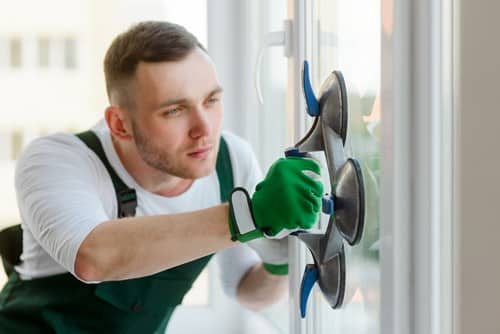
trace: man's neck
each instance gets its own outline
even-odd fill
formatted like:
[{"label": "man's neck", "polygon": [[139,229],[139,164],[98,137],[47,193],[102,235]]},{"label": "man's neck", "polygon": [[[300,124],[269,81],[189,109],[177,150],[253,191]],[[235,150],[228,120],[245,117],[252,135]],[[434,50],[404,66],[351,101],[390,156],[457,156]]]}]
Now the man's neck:
[{"label": "man's neck", "polygon": [[126,170],[142,188],[150,192],[161,196],[172,197],[180,195],[189,189],[195,180],[181,178],[161,172],[148,165],[134,152],[125,152],[126,148],[122,147],[116,140],[112,139],[113,145],[119,159]]}]

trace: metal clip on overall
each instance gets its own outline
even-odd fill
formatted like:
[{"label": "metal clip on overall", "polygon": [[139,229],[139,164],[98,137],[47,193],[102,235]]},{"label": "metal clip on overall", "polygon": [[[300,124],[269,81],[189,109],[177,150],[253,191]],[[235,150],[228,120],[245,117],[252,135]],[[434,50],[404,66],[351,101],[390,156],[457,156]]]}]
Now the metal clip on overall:
[{"label": "metal clip on overall", "polygon": [[346,158],[344,148],[347,134],[348,122],[347,97],[345,84],[341,72],[333,71],[321,87],[319,101],[315,96],[310,83],[308,65],[305,60],[302,75],[303,91],[305,96],[308,114],[314,118],[314,123],[306,135],[293,147],[284,152],[286,156],[305,156],[308,152],[321,151],[325,154],[331,186],[332,194],[323,198],[323,212],[331,216],[325,234],[302,232],[295,235],[306,244],[315,262],[306,266],[302,281],[300,295],[300,306],[301,316],[305,318],[307,301],[313,285],[317,281],[321,291],[332,308],[337,308],[341,306],[344,298],[346,273],[345,264],[344,239],[352,246],[358,244],[361,238],[364,225],[365,204],[363,179],[359,162],[353,158]]}]

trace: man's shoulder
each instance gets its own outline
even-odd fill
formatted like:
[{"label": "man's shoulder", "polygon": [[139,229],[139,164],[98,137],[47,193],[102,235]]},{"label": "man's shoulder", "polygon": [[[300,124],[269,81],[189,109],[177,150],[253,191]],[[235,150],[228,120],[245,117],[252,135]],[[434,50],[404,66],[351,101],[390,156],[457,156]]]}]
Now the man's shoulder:
[{"label": "man's shoulder", "polygon": [[[57,132],[55,133],[39,137],[33,140],[26,146],[21,155],[21,159],[30,157],[41,154],[55,158],[59,157],[63,157],[67,155],[74,156],[76,155],[81,156],[85,156],[88,151],[87,146],[77,137],[75,133],[63,132]],[[105,134],[105,130],[100,122],[91,128],[100,138]]]},{"label": "man's shoulder", "polygon": [[21,154],[16,164],[16,171],[28,169],[33,170],[34,168],[46,170],[58,166],[65,166],[69,165],[82,167],[91,163],[96,159],[91,158],[91,154],[82,141],[73,134],[60,132],[40,137],[33,140],[27,145]]},{"label": "man's shoulder", "polygon": [[82,147],[79,142],[80,141],[74,134],[58,132],[56,133],[39,137],[31,141],[26,147],[23,152],[22,156],[40,153],[42,152],[45,154],[53,152],[57,154],[64,152],[67,150],[73,151],[73,148],[78,147]]}]

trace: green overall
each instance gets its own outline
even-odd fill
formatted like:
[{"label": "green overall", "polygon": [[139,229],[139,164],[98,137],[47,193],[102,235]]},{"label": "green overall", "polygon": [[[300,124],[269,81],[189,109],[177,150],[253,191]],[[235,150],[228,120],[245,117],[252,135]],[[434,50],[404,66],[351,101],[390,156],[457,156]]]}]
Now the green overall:
[{"label": "green overall", "polygon": [[[104,282],[96,284],[84,284],[69,273],[31,280],[21,280],[16,271],[11,274],[6,285],[0,294],[0,333],[18,333],[22,334],[47,333],[163,333],[174,310],[179,304],[211,257],[207,256],[196,260],[147,277],[122,281]],[[233,187],[232,170],[227,145],[221,137],[216,169],[220,185],[221,201],[226,202]],[[96,153],[101,159],[110,173],[118,195],[119,191],[115,182],[116,175],[107,161],[99,142],[98,153],[93,145],[79,135]],[[131,215],[135,214],[135,204],[133,208]]]}]

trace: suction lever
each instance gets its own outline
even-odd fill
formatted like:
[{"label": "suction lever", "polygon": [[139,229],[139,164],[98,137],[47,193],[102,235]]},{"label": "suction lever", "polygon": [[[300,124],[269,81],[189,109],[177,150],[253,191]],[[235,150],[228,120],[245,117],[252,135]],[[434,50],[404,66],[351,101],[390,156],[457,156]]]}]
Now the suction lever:
[{"label": "suction lever", "polygon": [[311,291],[314,285],[318,279],[318,270],[315,265],[311,264],[307,264],[305,268],[301,285],[300,290],[300,309],[301,317],[305,319],[307,302]]},{"label": "suction lever", "polygon": [[304,232],[295,234],[308,248],[314,260],[314,264],[307,264],[304,273],[300,289],[300,311],[303,318],[305,317],[308,298],[315,283],[317,282],[322,293],[329,305],[334,309],[342,306],[345,290],[345,280],[346,276],[345,265],[345,256],[343,242],[342,238],[336,229],[333,225],[330,224],[325,234],[312,233]]},{"label": "suction lever", "polygon": [[320,115],[319,103],[315,96],[310,82],[309,73],[309,66],[307,61],[304,61],[302,73],[302,81],[303,93],[305,97],[307,108],[307,113],[311,116],[315,117]]}]

